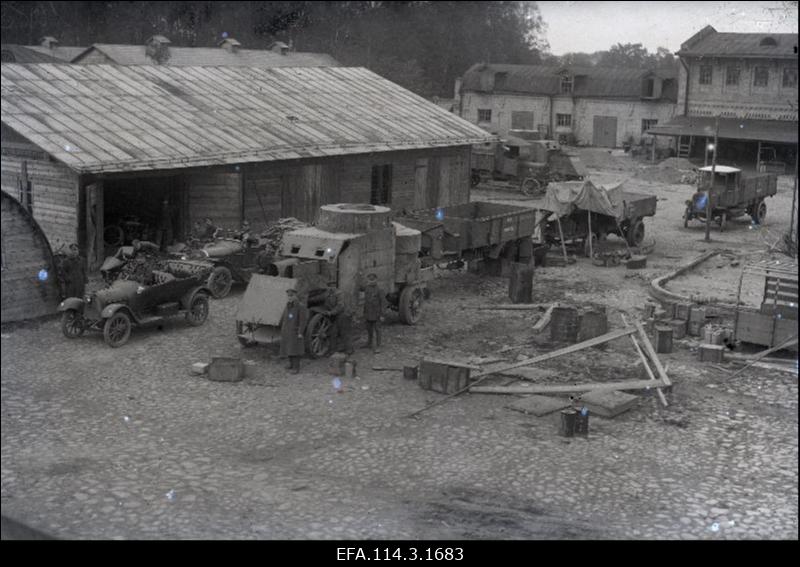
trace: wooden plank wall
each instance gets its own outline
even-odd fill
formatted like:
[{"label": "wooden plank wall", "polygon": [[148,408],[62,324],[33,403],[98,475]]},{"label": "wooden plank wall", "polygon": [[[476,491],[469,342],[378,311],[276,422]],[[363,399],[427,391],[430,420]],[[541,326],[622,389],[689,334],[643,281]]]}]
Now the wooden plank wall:
[{"label": "wooden plank wall", "polygon": [[18,197],[19,181],[23,158],[27,163],[28,179],[32,182],[33,204],[33,215],[49,240],[51,246],[55,251],[63,242],[67,245],[78,242],[78,225],[79,179],[77,174],[66,166],[58,162],[29,159],[8,155],[2,155],[2,164],[0,169],[2,190],[13,196]]},{"label": "wooden plank wall", "polygon": [[[1,306],[1,318],[3,323],[44,316],[55,312],[59,301],[59,294],[50,252],[44,235],[37,229],[19,203],[7,196],[4,189],[2,196],[2,247]],[[38,273],[42,268],[46,269],[50,276],[44,283],[38,279]]]},{"label": "wooden plank wall", "polygon": [[242,209],[241,196],[241,173],[237,172],[210,170],[206,172],[188,174],[185,178],[188,207],[188,226],[191,227],[195,221],[210,217],[217,226],[233,229],[239,228],[242,220],[241,213]]},{"label": "wooden plank wall", "polygon": [[305,161],[301,163],[281,162],[249,165],[244,168],[244,215],[257,230],[263,227],[265,222],[291,216],[307,222],[315,222],[320,205],[340,202],[357,203],[369,203],[371,194],[372,166],[392,164],[392,200],[390,205],[395,211],[410,210],[469,202],[470,147],[429,150],[379,153]]}]

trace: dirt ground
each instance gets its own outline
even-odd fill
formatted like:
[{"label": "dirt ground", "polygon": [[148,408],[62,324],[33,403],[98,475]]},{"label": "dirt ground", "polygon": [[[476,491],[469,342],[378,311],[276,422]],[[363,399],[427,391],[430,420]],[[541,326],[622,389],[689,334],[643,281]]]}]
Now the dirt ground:
[{"label": "dirt ground", "polygon": [[[234,334],[235,312],[243,290],[212,304],[209,322],[196,329],[176,320],[159,329],[137,329],[126,347],[110,350],[96,333],[69,342],[53,320],[2,330],[2,513],[60,538],[88,539],[796,539],[798,532],[798,375],[758,368],[729,379],[736,366],[699,363],[694,340],[676,341],[674,351],[661,357],[674,384],[665,409],[651,390],[639,391],[636,407],[610,420],[591,415],[589,437],[568,439],[558,436],[558,413],[539,418],[505,408],[518,396],[465,394],[411,419],[407,415],[442,397],[403,378],[402,366],[430,356],[481,364],[541,354],[562,346],[531,330],[543,310],[501,311],[477,308],[507,302],[507,279],[443,270],[430,285],[432,296],[417,327],[402,326],[390,315],[381,354],[357,350],[358,376],[337,389],[326,360],[304,361],[300,376],[289,376],[273,347],[240,348]],[[713,295],[729,302],[739,280],[736,259],[757,258],[788,227],[792,178],[781,177],[778,195],[768,201],[767,225],[756,229],[743,219],[721,234],[714,226],[709,244],[700,225],[683,228],[681,214],[691,186],[647,181],[647,166],[602,150],[581,150],[594,179],[601,184],[626,179],[626,190],[659,195],[657,216],[646,221],[647,237],[656,241],[645,270],[597,267],[583,257],[567,267],[536,268],[533,301],[607,306],[610,328],[621,328],[620,314],[640,319],[651,281],[711,249],[730,251],[667,285],[676,293]],[[542,383],[641,379],[642,368],[626,339],[540,364],[550,375]],[[242,356],[247,376],[239,383],[219,383],[189,374],[190,364],[217,356]],[[536,201],[478,187],[472,197],[534,206]],[[503,375],[487,382],[499,386],[515,380]],[[744,295],[757,302],[759,291],[754,283]]]}]

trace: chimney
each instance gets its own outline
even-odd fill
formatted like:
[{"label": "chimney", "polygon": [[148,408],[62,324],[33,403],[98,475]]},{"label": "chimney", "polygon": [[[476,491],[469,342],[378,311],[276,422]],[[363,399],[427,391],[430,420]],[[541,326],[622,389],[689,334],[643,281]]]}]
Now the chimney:
[{"label": "chimney", "polygon": [[223,40],[218,43],[218,46],[232,53],[237,53],[241,46],[240,42],[233,38],[229,37],[225,37]]},{"label": "chimney", "polygon": [[59,42],[55,37],[49,36],[45,36],[40,39],[40,45],[47,48],[47,49],[52,50],[58,46]]},{"label": "chimney", "polygon": [[169,59],[170,55],[169,50],[170,40],[164,36],[160,35],[154,35],[146,40],[146,56],[153,60],[157,64],[164,64]]},{"label": "chimney", "polygon": [[271,45],[269,49],[274,52],[278,52],[283,55],[287,55],[291,48],[290,46],[283,42],[277,41]]}]

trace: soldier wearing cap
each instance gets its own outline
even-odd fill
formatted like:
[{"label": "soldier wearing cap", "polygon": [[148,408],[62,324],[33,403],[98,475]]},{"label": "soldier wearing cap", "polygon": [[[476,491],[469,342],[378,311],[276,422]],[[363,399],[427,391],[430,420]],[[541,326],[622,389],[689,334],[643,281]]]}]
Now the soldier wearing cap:
[{"label": "soldier wearing cap", "polygon": [[386,304],[384,293],[377,285],[377,276],[374,272],[367,275],[367,284],[364,289],[364,318],[366,322],[368,335],[368,343],[365,347],[373,349],[375,353],[379,353],[381,344],[381,335],[380,324],[383,319],[383,315]]},{"label": "soldier wearing cap", "polygon": [[331,340],[334,352],[344,352],[348,354],[354,354],[351,337],[352,323],[352,315],[342,292],[336,288],[336,281],[329,281],[327,293],[324,303],[325,314],[332,319],[332,329]]},{"label": "soldier wearing cap", "polygon": [[308,310],[299,300],[295,289],[287,289],[287,304],[281,319],[280,327],[281,331],[280,356],[290,358],[288,367],[292,374],[299,374],[300,364],[300,358],[305,354],[303,334],[308,317]]}]

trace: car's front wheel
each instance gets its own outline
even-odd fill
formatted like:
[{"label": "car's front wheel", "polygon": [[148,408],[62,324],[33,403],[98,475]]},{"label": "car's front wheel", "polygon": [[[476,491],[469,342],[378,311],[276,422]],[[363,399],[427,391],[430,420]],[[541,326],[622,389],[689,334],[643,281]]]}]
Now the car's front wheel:
[{"label": "car's front wheel", "polygon": [[220,299],[226,297],[229,293],[232,287],[233,279],[231,271],[227,267],[221,266],[217,266],[213,271],[208,281],[208,285],[212,292],[214,299]]},{"label": "car's front wheel", "polygon": [[119,347],[125,344],[128,340],[130,336],[132,325],[129,315],[123,311],[118,311],[105,321],[104,328],[104,338],[106,343],[113,348]]},{"label": "car's front wheel", "polygon": [[72,339],[82,336],[85,330],[85,321],[82,315],[75,309],[68,309],[62,314],[61,325],[62,331],[65,337]]}]

